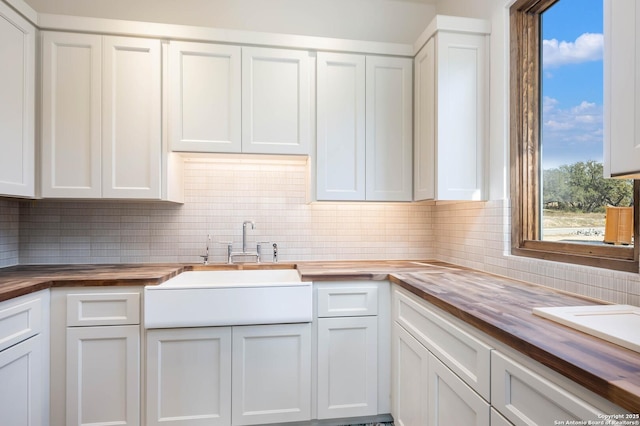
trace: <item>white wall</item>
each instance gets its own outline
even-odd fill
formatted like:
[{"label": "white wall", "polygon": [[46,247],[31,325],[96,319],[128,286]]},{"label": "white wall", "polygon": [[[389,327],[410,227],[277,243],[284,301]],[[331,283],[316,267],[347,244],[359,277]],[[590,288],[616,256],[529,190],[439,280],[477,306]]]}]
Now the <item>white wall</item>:
[{"label": "white wall", "polygon": [[435,14],[435,0],[90,0],[25,0],[36,10],[41,13],[70,15],[201,26],[228,29],[328,37],[400,43],[413,43]]}]

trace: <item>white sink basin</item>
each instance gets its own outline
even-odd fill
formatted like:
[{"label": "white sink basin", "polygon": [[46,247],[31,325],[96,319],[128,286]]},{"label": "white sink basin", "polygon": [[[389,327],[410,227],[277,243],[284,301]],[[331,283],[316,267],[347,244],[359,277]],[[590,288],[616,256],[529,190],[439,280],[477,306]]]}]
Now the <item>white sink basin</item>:
[{"label": "white sink basin", "polygon": [[185,272],[159,285],[145,287],[144,304],[145,328],[166,328],[283,323],[310,322],[312,318],[312,289],[311,282],[302,282],[296,269],[275,269],[270,270],[194,271]]},{"label": "white sink basin", "polygon": [[554,307],[546,308],[533,308],[534,314],[557,322],[635,351],[640,353],[640,307],[628,305],[593,305],[589,306]]}]

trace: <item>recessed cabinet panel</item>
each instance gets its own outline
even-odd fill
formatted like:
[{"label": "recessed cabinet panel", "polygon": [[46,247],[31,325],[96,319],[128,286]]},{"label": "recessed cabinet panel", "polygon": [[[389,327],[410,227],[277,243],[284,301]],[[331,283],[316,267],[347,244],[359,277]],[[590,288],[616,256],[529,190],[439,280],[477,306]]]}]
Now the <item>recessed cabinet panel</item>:
[{"label": "recessed cabinet panel", "polygon": [[310,58],[308,52],[291,50],[246,47],[242,49],[242,152],[249,153],[309,154],[310,140]]},{"label": "recessed cabinet panel", "polygon": [[149,330],[147,334],[147,425],[224,426],[231,425],[231,327],[203,327],[201,328]]},{"label": "recessed cabinet panel", "polygon": [[426,200],[435,198],[437,164],[436,159],[436,108],[435,84],[436,80],[435,71],[435,39],[431,38],[415,57],[414,70],[415,85],[414,114],[414,200]]},{"label": "recessed cabinet panel", "polygon": [[336,54],[319,52],[317,59],[317,200],[365,200],[365,192],[365,56],[359,55]]},{"label": "recessed cabinet panel", "polygon": [[172,41],[169,46],[170,112],[171,149],[175,151],[208,152],[241,152],[241,48],[237,46],[229,46],[201,43],[193,43]]},{"label": "recessed cabinet panel", "polygon": [[35,195],[35,52],[35,28],[28,22],[3,3],[0,3],[0,60],[2,64],[0,87],[0,139],[2,143],[2,154],[0,158],[0,195],[31,197]]},{"label": "recessed cabinet panel", "polygon": [[62,198],[101,198],[101,164],[102,160],[101,143],[101,91],[102,37],[97,35],[44,32],[43,37],[43,63],[42,67],[43,83],[42,118],[42,196]]},{"label": "recessed cabinet panel", "polygon": [[372,201],[412,201],[412,165],[412,123],[413,63],[411,59],[367,56],[366,64],[366,199]]},{"label": "recessed cabinet panel", "polygon": [[161,167],[161,48],[159,40],[116,37],[104,37],[104,101],[102,118],[103,124],[103,198],[137,198],[160,199]]}]

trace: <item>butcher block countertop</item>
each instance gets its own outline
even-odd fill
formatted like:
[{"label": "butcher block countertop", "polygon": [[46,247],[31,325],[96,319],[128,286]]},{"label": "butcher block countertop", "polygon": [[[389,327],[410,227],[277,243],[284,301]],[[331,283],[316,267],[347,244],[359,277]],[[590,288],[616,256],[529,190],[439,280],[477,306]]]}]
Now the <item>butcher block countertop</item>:
[{"label": "butcher block countertop", "polygon": [[79,286],[116,286],[157,285],[184,271],[210,269],[298,268],[303,281],[390,280],[423,299],[505,344],[580,384],[593,392],[634,413],[640,412],[640,354],[531,314],[533,307],[596,305],[597,301],[437,261],[404,261],[302,262],[297,263],[220,265],[163,264],[115,265],[24,265],[0,269],[0,301],[48,288]]}]

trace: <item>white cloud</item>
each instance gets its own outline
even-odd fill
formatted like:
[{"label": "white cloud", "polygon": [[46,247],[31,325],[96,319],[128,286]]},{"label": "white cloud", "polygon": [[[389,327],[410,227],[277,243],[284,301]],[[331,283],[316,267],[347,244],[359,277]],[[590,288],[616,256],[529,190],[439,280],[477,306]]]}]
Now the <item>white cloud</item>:
[{"label": "white cloud", "polygon": [[569,64],[576,64],[586,62],[601,60],[603,56],[603,34],[585,33],[576,38],[575,42],[559,41],[557,39],[543,40],[543,64],[544,68],[554,68]]}]

